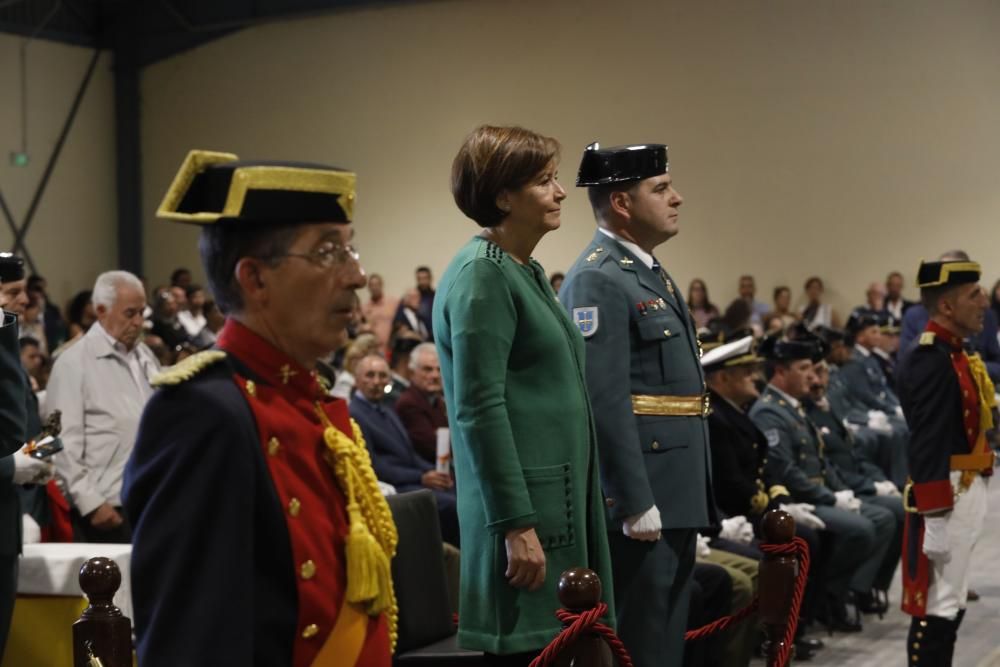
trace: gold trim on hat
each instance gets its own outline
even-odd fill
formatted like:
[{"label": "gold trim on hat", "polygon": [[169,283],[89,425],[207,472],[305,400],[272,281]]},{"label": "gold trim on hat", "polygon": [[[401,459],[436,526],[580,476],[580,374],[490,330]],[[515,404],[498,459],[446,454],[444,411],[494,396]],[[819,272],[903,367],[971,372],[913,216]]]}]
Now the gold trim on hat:
[{"label": "gold trim on hat", "polygon": [[257,166],[240,167],[234,171],[226,203],[221,215],[225,217],[236,217],[240,215],[247,193],[251,190],[282,190],[286,191],[337,194],[339,203],[349,221],[353,219],[353,207],[355,196],[356,175],[351,172],[314,169],[297,167]]},{"label": "gold trim on hat", "polygon": [[952,262],[942,262],[937,281],[922,283],[918,282],[918,287],[923,288],[933,287],[948,284],[951,272],[975,272],[981,276],[981,266],[979,263],[970,261],[956,261]]},{"label": "gold trim on hat", "polygon": [[207,224],[214,223],[221,215],[215,212],[182,213],[177,210],[196,176],[210,166],[239,161],[238,156],[234,154],[201,150],[191,150],[180,167],[165,195],[156,213],[157,217],[168,220],[198,224]]}]

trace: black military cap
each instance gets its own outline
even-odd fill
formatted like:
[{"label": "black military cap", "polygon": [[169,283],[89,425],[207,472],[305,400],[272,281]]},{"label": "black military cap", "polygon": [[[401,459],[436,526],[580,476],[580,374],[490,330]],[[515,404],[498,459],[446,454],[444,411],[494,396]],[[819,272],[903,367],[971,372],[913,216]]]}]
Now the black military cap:
[{"label": "black military cap", "polygon": [[576,186],[604,185],[639,180],[667,173],[669,169],[666,144],[648,144],[621,146],[601,149],[599,143],[595,142],[586,147],[580,164]]},{"label": "black military cap", "polygon": [[238,223],[309,223],[324,222],[347,223],[352,221],[356,178],[355,174],[337,168],[307,163],[285,162],[243,162],[234,154],[194,150],[189,153],[174,179],[157,212],[159,218],[193,224]]},{"label": "black military cap", "polygon": [[7,282],[16,282],[22,280],[25,275],[23,259],[11,253],[4,252],[0,252],[0,283]]},{"label": "black military cap", "polygon": [[859,308],[852,312],[846,325],[847,333],[852,336],[870,327],[881,327],[881,321],[878,313],[869,309]]},{"label": "black military cap", "polygon": [[768,336],[761,342],[758,352],[764,358],[773,361],[792,361],[807,359],[817,362],[823,359],[826,354],[821,340],[813,335],[810,339],[796,340],[781,339],[777,336]]},{"label": "black military cap", "polygon": [[945,261],[921,262],[917,275],[917,287],[924,288],[955,286],[976,282],[980,280],[981,270],[979,263],[965,260],[943,260]]},{"label": "black military cap", "polygon": [[846,336],[845,332],[843,330],[823,325],[819,325],[812,330],[813,333],[822,340],[828,346],[832,346],[833,343],[845,340]]}]

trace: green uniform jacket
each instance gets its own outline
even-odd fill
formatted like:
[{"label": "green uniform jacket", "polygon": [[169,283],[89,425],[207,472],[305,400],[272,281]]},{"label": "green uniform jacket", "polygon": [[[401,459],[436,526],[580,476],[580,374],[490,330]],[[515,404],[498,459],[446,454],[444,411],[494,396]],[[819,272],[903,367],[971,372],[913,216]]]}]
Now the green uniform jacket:
[{"label": "green uniform jacket", "polygon": [[841,371],[845,383],[855,401],[864,405],[869,409],[882,411],[889,415],[894,416],[900,405],[898,398],[888,384],[884,373],[877,359],[870,353],[866,356],[855,349],[850,360],[843,365]]},{"label": "green uniform jacket", "polygon": [[833,492],[848,489],[834,468],[828,465],[824,457],[823,444],[818,430],[799,409],[794,407],[769,384],[761,397],[750,410],[750,417],[767,438],[769,447],[767,470],[776,482],[786,487],[795,501],[818,505],[834,505],[836,499]]},{"label": "green uniform jacket", "polygon": [[[459,642],[463,647],[501,654],[534,651],[548,644],[562,627],[553,612],[560,606],[556,591],[560,573],[572,567],[589,567],[601,576],[604,601],[613,606],[612,578],[597,466],[595,435],[584,380],[584,342],[558,303],[540,264],[520,265],[494,244],[476,236],[459,251],[442,277],[434,302],[433,319],[451,431],[462,545]],[[505,531],[534,526],[546,554],[546,584],[535,593],[512,587],[506,579]]]},{"label": "green uniform jacket", "polygon": [[703,396],[705,387],[696,334],[689,312],[677,288],[672,295],[658,276],[618,242],[599,231],[566,276],[559,298],[583,333],[587,344],[587,379],[597,427],[602,482],[608,510],[609,528],[620,532],[622,520],[657,505],[664,529],[699,529],[715,522],[707,423],[702,416],[650,416],[634,414],[631,395]]},{"label": "green uniform jacket", "polygon": [[812,402],[806,401],[807,416],[819,428],[824,444],[824,454],[828,464],[833,465],[843,482],[858,495],[876,495],[874,483],[878,481],[884,481],[886,477],[880,468],[862,457],[855,445],[855,438],[842,422],[838,413],[831,407],[825,410]]}]

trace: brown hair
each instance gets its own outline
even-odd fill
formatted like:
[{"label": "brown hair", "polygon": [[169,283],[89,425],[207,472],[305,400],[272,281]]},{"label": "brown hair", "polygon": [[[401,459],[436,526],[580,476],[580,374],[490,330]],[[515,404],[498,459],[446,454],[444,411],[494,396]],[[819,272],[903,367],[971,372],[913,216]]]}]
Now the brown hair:
[{"label": "brown hair", "polygon": [[458,208],[468,217],[483,227],[493,227],[500,223],[507,214],[496,206],[496,198],[504,190],[515,190],[521,188],[559,156],[560,146],[556,140],[520,127],[499,127],[484,125],[473,131],[466,139],[453,161],[451,177],[451,190]]}]

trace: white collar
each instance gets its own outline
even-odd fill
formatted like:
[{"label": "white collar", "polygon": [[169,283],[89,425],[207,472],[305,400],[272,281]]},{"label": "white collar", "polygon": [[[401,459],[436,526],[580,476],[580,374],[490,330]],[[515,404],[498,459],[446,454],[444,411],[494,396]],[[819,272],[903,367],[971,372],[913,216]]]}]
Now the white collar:
[{"label": "white collar", "polygon": [[598,227],[598,230],[607,236],[615,240],[627,249],[645,264],[648,268],[652,269],[655,260],[651,254],[645,251],[633,242],[624,239],[620,236],[602,227]]},{"label": "white collar", "polygon": [[859,352],[862,356],[866,358],[871,356],[871,352],[860,344],[856,343],[854,349]]},{"label": "white collar", "polygon": [[97,330],[97,334],[110,346],[112,350],[125,357],[127,357],[134,352],[138,346],[138,343],[131,351],[127,349],[125,345],[109,334],[103,327],[99,321],[95,321],[92,328]]},{"label": "white collar", "polygon": [[797,410],[799,408],[800,402],[783,391],[779,389],[774,385],[769,383],[768,386],[772,391],[776,393],[787,402],[788,402],[791,407]]}]

